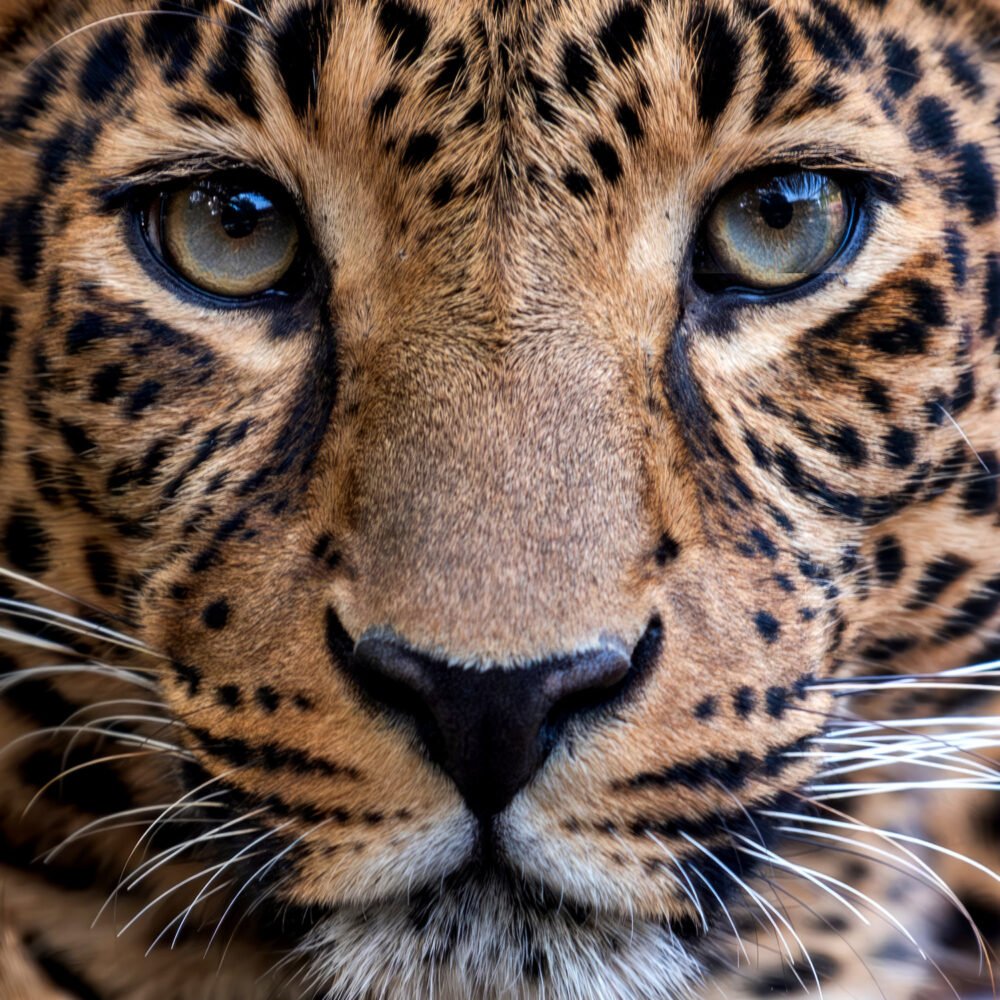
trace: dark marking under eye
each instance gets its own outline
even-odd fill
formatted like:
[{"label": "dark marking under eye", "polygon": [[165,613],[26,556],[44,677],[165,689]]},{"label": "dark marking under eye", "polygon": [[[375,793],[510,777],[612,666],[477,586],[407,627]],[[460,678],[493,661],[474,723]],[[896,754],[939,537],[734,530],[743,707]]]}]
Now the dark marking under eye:
[{"label": "dark marking under eye", "polygon": [[[867,343],[875,350],[891,356],[911,355],[925,353],[930,330],[944,325],[948,321],[943,298],[939,289],[922,279],[914,278],[901,281],[888,280],[869,292],[859,301],[843,310],[808,333],[807,340],[833,340],[842,337],[857,337],[856,326],[867,330]],[[894,316],[891,321],[880,318],[886,314]]]},{"label": "dark marking under eye", "polygon": [[695,56],[695,85],[699,118],[713,126],[726,109],[732,97],[738,79],[742,52],[742,42],[733,32],[726,16],[713,8],[702,8],[695,13],[689,26],[690,46]]}]

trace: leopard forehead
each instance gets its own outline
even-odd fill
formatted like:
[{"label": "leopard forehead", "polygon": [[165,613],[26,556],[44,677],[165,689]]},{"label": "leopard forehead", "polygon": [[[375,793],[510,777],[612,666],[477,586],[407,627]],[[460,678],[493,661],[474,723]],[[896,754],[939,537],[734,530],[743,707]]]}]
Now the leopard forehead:
[{"label": "leopard forehead", "polygon": [[[816,769],[811,742],[835,712],[829,685],[865,663],[933,670],[984,658],[1000,606],[998,144],[1000,72],[981,42],[999,32],[991,5],[973,2],[782,0],[435,3],[185,0],[157,12],[116,0],[77,5],[24,0],[0,6],[5,141],[0,150],[0,390],[5,481],[0,488],[0,553],[11,568],[95,605],[165,657],[160,693],[197,780],[223,787],[293,859],[275,898],[325,914],[307,940],[330,995],[415,995],[433,982],[433,956],[455,996],[489,996],[492,982],[540,994],[683,996],[705,955],[685,934],[701,909],[669,867],[710,882],[739,861],[739,836],[775,836],[765,815],[796,809]],[[308,280],[301,294],[233,308],[176,283],[145,247],[141,205],[158,188],[239,167],[274,178],[297,205],[308,246]],[[712,296],[692,283],[692,246],[709,205],[733,179],[774,166],[834,171],[864,188],[855,249],[834,272],[781,296]],[[486,839],[524,884],[478,870]]]}]

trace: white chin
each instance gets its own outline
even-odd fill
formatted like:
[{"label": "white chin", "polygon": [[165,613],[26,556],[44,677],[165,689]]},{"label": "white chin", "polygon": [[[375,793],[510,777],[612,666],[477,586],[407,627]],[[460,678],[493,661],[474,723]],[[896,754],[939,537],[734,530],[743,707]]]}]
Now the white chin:
[{"label": "white chin", "polygon": [[418,997],[439,1000],[607,1000],[690,1000],[701,965],[688,946],[660,924],[601,916],[581,916],[564,906],[550,911],[521,902],[500,882],[471,880],[449,888],[446,894],[341,909],[319,923],[301,947],[309,960],[305,978],[327,1000],[413,1000]]}]

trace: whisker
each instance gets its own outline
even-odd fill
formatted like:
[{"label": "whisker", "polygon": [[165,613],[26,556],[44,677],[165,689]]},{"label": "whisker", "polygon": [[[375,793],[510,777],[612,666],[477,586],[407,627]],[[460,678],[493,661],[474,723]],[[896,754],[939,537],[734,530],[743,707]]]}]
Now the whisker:
[{"label": "whisker", "polygon": [[[154,692],[158,690],[156,683],[141,675],[154,671],[118,667],[94,661],[86,663],[77,663],[58,665],[46,665],[19,669],[13,673],[0,678],[0,696],[19,684],[27,681],[60,676],[85,675],[131,684]],[[4,638],[1,629],[0,638]]]},{"label": "whisker", "polygon": [[[182,931],[186,918],[203,897],[204,891],[209,888],[217,877],[229,867],[237,862],[259,844],[279,834],[294,822],[289,820],[275,828],[267,830],[241,849],[227,861],[224,867],[212,877],[198,893],[193,901],[183,913],[172,943],[171,947],[175,946]],[[228,913],[235,898],[226,909],[225,913]],[[214,932],[209,942],[209,948],[215,936]]]},{"label": "whisker", "polygon": [[185,851],[201,843],[255,833],[258,828],[252,827],[234,830],[232,828],[266,812],[263,807],[248,814],[234,817],[218,826],[215,830],[190,839],[179,845],[172,846],[144,861],[130,874],[124,887],[126,891],[132,891],[152,873]]},{"label": "whisker", "polygon": [[104,626],[67,614],[19,600],[0,597],[0,608],[6,609],[7,616],[38,622],[44,624],[57,624],[68,631],[147,655],[160,656],[147,646]]},{"label": "whisker", "polygon": [[76,657],[80,655],[79,651],[68,646],[38,637],[25,632],[0,626],[0,639],[18,645],[31,647],[72,657]]},{"label": "whisker", "polygon": [[816,678],[804,686],[808,689],[849,686],[857,684],[876,686],[899,681],[908,681],[915,684],[930,679],[939,679],[952,677],[1000,675],[1000,659],[923,674],[902,674],[892,673],[838,677]]},{"label": "whisker", "polygon": [[[72,604],[86,608],[105,618],[113,619],[126,624],[131,624],[126,618],[112,611],[107,610],[85,599],[57,588],[34,578],[17,572],[0,565],[0,576],[13,580],[21,584],[56,596]],[[131,637],[125,636],[133,641],[139,641]]]},{"label": "whisker", "polygon": [[825,883],[827,881],[847,891],[853,891],[832,876],[826,876],[808,867],[792,862],[768,849],[759,850],[741,834],[735,834],[736,838],[744,842],[744,846],[737,845],[737,850],[750,856],[767,862],[806,880],[832,897],[866,925],[870,927],[870,921],[850,902]]},{"label": "whisker", "polygon": [[[246,889],[259,878],[264,878],[268,871],[308,837],[329,823],[329,820],[323,820],[306,831],[284,848],[263,866],[257,869],[243,884],[230,901],[222,915],[217,922],[206,947],[206,956],[231,910]],[[291,821],[275,829],[272,833],[278,833],[292,824]]]},{"label": "whisker", "polygon": [[955,418],[945,406],[940,403],[936,403],[939,409],[958,432],[969,449],[987,474],[991,475],[992,471],[980,454],[973,445],[970,439],[964,430]]},{"label": "whisker", "polygon": [[770,922],[788,959],[789,967],[796,979],[805,991],[805,984],[798,975],[795,959],[781,930],[775,920],[780,921],[798,946],[813,975],[820,998],[823,996],[821,982],[811,956],[801,939],[788,920],[772,905],[737,875],[709,849],[690,836],[687,832],[682,830],[680,835],[697,849],[708,856],[735,884],[755,902]]},{"label": "whisker", "polygon": [[120,880],[100,908],[91,926],[95,926],[111,903],[116,900],[121,891],[130,892],[147,877],[188,849],[197,845],[254,833],[254,828],[247,830],[230,830],[225,828],[241,821],[242,817],[238,817],[210,832],[206,832],[156,854],[153,858],[143,862],[136,870],[127,877]]},{"label": "whisker", "polygon": [[120,938],[148,912],[155,907],[162,901],[192,882],[209,874],[228,867],[229,861],[223,861],[210,866],[182,879],[169,887],[139,909],[116,933],[116,937]]},{"label": "whisker", "polygon": [[794,901],[812,915],[817,922],[822,922],[843,941],[846,946],[858,960],[861,966],[865,969],[883,1000],[889,1000],[878,980],[878,976],[858,950],[851,943],[848,937],[843,933],[835,928],[823,915],[792,892],[785,884],[776,886],[781,893],[787,895]]},{"label": "whisker", "polygon": [[[144,957],[148,958],[157,945],[169,932],[172,926],[180,920],[187,914],[188,910],[184,910],[172,918],[155,937],[147,949]],[[234,883],[236,879],[230,879],[216,886],[198,898],[206,900],[230,888]],[[180,933],[180,927],[170,946],[170,950],[175,949]],[[199,877],[207,874],[210,869],[198,873]]]},{"label": "whisker", "polygon": [[710,881],[696,866],[692,866],[692,871],[702,882],[716,901],[724,915],[732,931],[738,946],[737,957],[737,965],[741,951],[748,965],[752,964],[741,935],[732,916],[730,909]]},{"label": "whisker", "polygon": [[24,734],[10,741],[0,749],[0,757],[17,746],[30,740],[48,736],[83,732],[88,734],[105,736],[127,745],[159,750],[192,761],[196,759],[193,754],[179,746],[149,738],[140,734],[107,729],[93,728],[78,725],[68,726],[62,726],[39,728]]},{"label": "whisker", "polygon": [[[85,837],[128,826],[139,825],[146,826],[146,821],[142,820],[111,826],[106,825],[133,815],[137,815],[163,809],[162,803],[122,811],[97,818],[78,828],[56,845],[37,859],[48,865],[57,855],[77,841]],[[226,808],[223,804],[212,802],[207,798],[190,804],[190,808]],[[181,819],[177,818],[164,821],[168,823],[188,824],[209,823],[215,824],[216,820]]]},{"label": "whisker", "polygon": [[[81,725],[89,712],[116,706],[145,707],[160,710],[164,708],[163,702],[143,699],[125,698],[117,698],[88,703],[82,706],[65,719],[65,724],[72,724],[79,721]],[[180,720],[172,719],[172,723]]]},{"label": "whisker", "polygon": [[160,750],[146,750],[110,755],[86,761],[65,769],[48,781],[38,789],[23,810],[21,816],[22,821],[47,790],[70,775],[91,767],[116,761],[160,754]]},{"label": "whisker", "polygon": [[[974,859],[933,842],[898,831],[879,829],[879,834],[893,841],[898,841],[920,847],[932,852],[944,855],[965,864],[986,875],[992,880],[1000,884],[1000,875]],[[821,817],[770,811],[766,815],[776,818],[846,829],[857,828],[852,824]]]},{"label": "whisker", "polygon": [[[165,807],[162,812],[149,826],[137,840],[123,865],[119,878],[119,883],[123,879],[128,868],[136,854],[144,844],[152,838],[161,824],[175,812],[183,812],[192,807],[193,797],[214,784],[222,781],[234,771],[230,770],[218,776],[210,778],[182,795],[172,803]],[[228,793],[224,788],[213,793],[207,797],[213,799]]]},{"label": "whisker", "polygon": [[673,879],[675,883],[690,900],[695,908],[702,923],[703,933],[707,934],[709,930],[708,921],[699,897],[690,880],[682,871],[679,860],[672,850],[651,832],[647,831],[645,836],[666,854],[670,860],[674,869],[681,873],[687,888]]}]

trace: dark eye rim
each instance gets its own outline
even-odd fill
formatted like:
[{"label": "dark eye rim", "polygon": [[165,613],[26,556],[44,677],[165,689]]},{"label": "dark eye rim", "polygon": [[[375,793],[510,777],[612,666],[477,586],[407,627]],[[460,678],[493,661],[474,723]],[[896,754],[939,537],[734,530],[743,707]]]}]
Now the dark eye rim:
[{"label": "dark eye rim", "polygon": [[[191,175],[161,183],[136,187],[127,193],[127,212],[135,243],[143,252],[146,259],[143,263],[153,263],[152,276],[180,297],[200,305],[223,310],[275,307],[297,300],[307,290],[312,279],[312,255],[308,228],[295,198],[285,187],[264,173],[248,168],[234,168]],[[278,203],[286,205],[295,216],[299,237],[299,243],[295,259],[277,284],[260,292],[242,296],[224,296],[201,287],[188,280],[173,263],[168,252],[156,235],[154,219],[160,221],[168,198],[180,191],[206,181],[215,181],[261,191]]]},{"label": "dark eye rim", "polygon": [[[783,164],[758,168],[736,176],[714,194],[703,212],[691,246],[689,258],[689,273],[691,283],[703,297],[733,305],[741,303],[773,304],[811,294],[832,281],[856,258],[870,233],[875,195],[875,180],[857,169],[824,169],[802,164]],[[709,216],[722,197],[734,187],[762,182],[799,173],[818,173],[831,178],[841,187],[847,198],[849,215],[843,239],[823,271],[774,288],[759,288],[740,281],[739,276],[727,272],[716,263],[713,270],[705,266],[713,260],[705,234]],[[841,265],[835,272],[829,269],[834,263]]]}]

